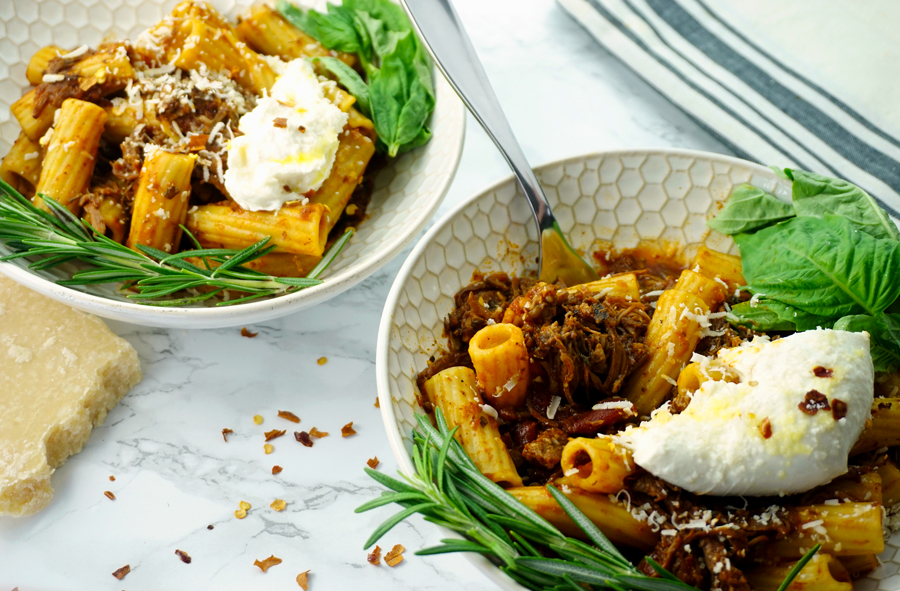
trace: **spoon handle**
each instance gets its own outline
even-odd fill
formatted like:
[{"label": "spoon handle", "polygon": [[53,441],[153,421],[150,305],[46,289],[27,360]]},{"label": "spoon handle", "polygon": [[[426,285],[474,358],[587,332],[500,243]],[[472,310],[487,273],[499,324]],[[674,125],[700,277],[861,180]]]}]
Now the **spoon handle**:
[{"label": "spoon handle", "polygon": [[500,105],[476,52],[450,0],[401,0],[415,28],[427,47],[435,62],[448,81],[493,141],[512,169],[533,211],[540,231],[552,227],[555,220],[538,181],[519,144]]}]

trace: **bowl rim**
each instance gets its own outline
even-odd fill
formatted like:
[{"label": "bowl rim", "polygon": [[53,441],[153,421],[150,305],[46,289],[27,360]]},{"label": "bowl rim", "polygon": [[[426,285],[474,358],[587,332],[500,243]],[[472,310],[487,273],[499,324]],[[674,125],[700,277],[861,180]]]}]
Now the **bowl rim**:
[{"label": "bowl rim", "polygon": [[[452,224],[460,212],[487,194],[514,180],[514,176],[510,174],[467,197],[445,214],[425,233],[404,262],[392,285],[383,309],[376,342],[376,385],[382,418],[391,449],[401,471],[406,474],[414,474],[415,470],[410,456],[406,451],[399,429],[389,386],[388,361],[391,328],[400,297],[414,267],[425,250],[433,241],[436,235]],[[707,151],[672,148],[631,148],[626,149],[592,152],[559,158],[533,167],[536,171],[577,161],[582,162],[590,159],[639,155],[657,155],[690,157],[733,164],[752,169],[761,174],[769,176],[777,176],[774,170],[761,164],[743,159]],[[505,575],[483,555],[466,553],[466,557],[474,566],[502,589],[516,591],[526,589]],[[448,536],[458,538],[459,534],[441,526],[437,526]]]},{"label": "bowl rim", "polygon": [[354,263],[318,285],[287,294],[231,306],[203,307],[172,307],[145,305],[133,302],[115,300],[60,285],[31,271],[8,262],[0,262],[0,276],[5,276],[30,289],[61,302],[104,317],[147,326],[171,326],[180,319],[196,321],[198,326],[184,326],[180,328],[211,328],[228,326],[230,320],[237,321],[244,317],[270,319],[320,303],[349,289],[364,280],[396,257],[425,227],[443,201],[457,173],[465,144],[467,113],[466,107],[446,81],[442,101],[454,104],[448,107],[448,112],[456,111],[456,116],[461,122],[458,141],[449,158],[448,172],[438,184],[433,192],[437,197],[415,217],[405,221],[403,225],[406,231],[383,243],[367,265]]}]

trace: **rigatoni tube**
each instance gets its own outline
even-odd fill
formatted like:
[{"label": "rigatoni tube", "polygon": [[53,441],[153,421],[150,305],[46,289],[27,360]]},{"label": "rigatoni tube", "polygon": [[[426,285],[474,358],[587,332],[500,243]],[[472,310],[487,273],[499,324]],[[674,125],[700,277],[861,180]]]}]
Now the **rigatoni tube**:
[{"label": "rigatoni tube", "polygon": [[[79,197],[88,190],[96,161],[95,159],[107,115],[104,109],[94,104],[76,99],[66,99],[62,105],[44,158],[43,167],[36,190],[38,194],[45,194],[55,199],[75,214],[80,213]],[[40,196],[36,194],[33,204],[46,210],[47,208]]]},{"label": "rigatoni tube", "polygon": [[565,476],[571,484],[589,492],[616,494],[624,488],[624,479],[634,471],[635,465],[629,451],[617,445],[607,438],[577,438],[569,441],[563,449],[561,467]]},{"label": "rigatoni tube", "polygon": [[474,367],[478,382],[489,404],[498,407],[513,407],[522,404],[526,395],[529,382],[529,370],[528,353],[525,346],[522,330],[513,324],[500,323],[484,327],[470,339],[468,351]]},{"label": "rigatoni tube", "polygon": [[[852,591],[853,587],[850,574],[838,559],[828,554],[818,553],[807,563],[788,587],[786,591]],[[787,575],[796,564],[796,561],[777,564],[764,564],[744,570],[744,574],[754,591],[777,591]]]},{"label": "rigatoni tube", "polygon": [[38,143],[30,141],[22,131],[9,152],[0,163],[0,177],[23,195],[29,197],[33,196],[40,177],[43,159],[43,153]]},{"label": "rigatoni tube", "polygon": [[742,274],[742,266],[740,257],[718,252],[701,245],[694,259],[692,269],[711,279],[722,281],[731,295],[737,288],[746,285],[746,281]]},{"label": "rigatoni tube", "polygon": [[[588,493],[577,489],[568,490],[564,488],[562,493],[594,523],[609,540],[618,545],[625,545],[646,551],[654,547],[659,539],[659,534],[653,532],[649,524],[634,517],[624,504],[611,499],[609,495]],[[585,534],[565,512],[559,504],[544,487],[535,487],[508,488],[509,493],[568,536],[586,540]]]},{"label": "rigatoni tube", "polygon": [[54,119],[57,109],[47,105],[35,116],[35,106],[36,90],[32,89],[11,105],[10,110],[14,118],[15,117],[26,136],[33,142],[38,142],[41,138],[53,124]]},{"label": "rigatoni tube", "polygon": [[699,273],[689,270],[683,270],[673,289],[684,291],[695,295],[701,298],[706,304],[709,309],[713,309],[719,306],[727,297],[726,289],[724,285]]},{"label": "rigatoni tube", "polygon": [[647,330],[645,343],[652,356],[629,380],[624,390],[627,398],[634,403],[638,414],[642,416],[648,415],[665,401],[671,392],[677,376],[691,357],[701,337],[701,329],[697,317],[708,313],[709,309],[706,303],[698,296],[684,291],[672,289],[664,292],[657,301],[657,306]]},{"label": "rigatoni tube", "polygon": [[791,509],[789,519],[795,526],[792,533],[771,543],[767,550],[779,558],[800,558],[815,544],[821,544],[823,553],[839,556],[850,556],[868,554],[880,554],[884,549],[884,540],[882,534],[882,511],[880,503],[846,502],[838,505],[812,505]]},{"label": "rigatoni tube", "polygon": [[134,199],[130,231],[127,242],[128,247],[137,250],[136,245],[145,245],[169,253],[177,252],[182,233],[181,226],[185,223],[191,189],[191,176],[197,155],[177,154],[158,149],[145,157],[141,170]]},{"label": "rigatoni tube", "polygon": [[464,367],[453,367],[438,373],[425,383],[425,390],[432,404],[441,409],[450,428],[459,427],[455,436],[481,473],[491,480],[504,486],[522,486],[522,481],[518,474],[508,451],[501,438],[496,417],[482,410],[482,398],[478,392],[475,374],[471,369]]},{"label": "rigatoni tube", "polygon": [[42,83],[44,74],[51,60],[66,52],[54,45],[48,45],[36,51],[32,56],[28,63],[26,71],[26,78],[29,83],[36,86]]},{"label": "rigatoni tube", "polygon": [[361,181],[366,168],[375,151],[375,143],[356,129],[350,128],[340,134],[338,148],[336,152],[334,164],[329,175],[310,199],[310,203],[319,203],[328,207],[327,226],[327,232],[333,228],[350,199],[354,190]]},{"label": "rigatoni tube", "polygon": [[276,246],[275,252],[282,252],[303,255],[322,256],[327,239],[326,207],[320,204],[310,203],[306,205],[287,205],[274,212],[244,210],[236,204],[230,202],[226,204],[216,204],[197,207],[188,213],[187,227],[204,247],[220,247],[238,249],[246,248],[267,237],[271,239],[269,244]]}]

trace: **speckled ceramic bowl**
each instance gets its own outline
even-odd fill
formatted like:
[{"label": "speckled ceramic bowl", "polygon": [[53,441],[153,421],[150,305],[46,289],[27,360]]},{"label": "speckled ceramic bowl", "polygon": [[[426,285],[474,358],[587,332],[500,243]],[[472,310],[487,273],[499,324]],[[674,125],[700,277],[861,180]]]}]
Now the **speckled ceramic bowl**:
[{"label": "speckled ceramic bowl", "polygon": [[[415,414],[422,411],[415,399],[415,375],[426,366],[429,356],[444,347],[442,318],[452,309],[454,293],[470,282],[474,270],[501,270],[519,274],[532,269],[537,251],[537,233],[528,204],[511,177],[469,198],[433,226],[407,259],[391,290],[382,317],[377,344],[376,371],[380,406],[387,433],[401,469],[411,474],[414,470],[410,455]],[[562,229],[574,246],[589,254],[602,242],[612,242],[615,247],[634,247],[641,241],[664,241],[695,248],[701,245],[727,252],[736,249],[730,238],[711,231],[704,225],[737,184],[749,182],[789,202],[791,185],[766,167],[725,156],[684,150],[637,150],[587,155],[545,165],[536,170]],[[894,535],[881,559],[885,564],[856,586],[857,591],[879,588],[890,591],[900,588],[896,575],[900,562],[893,557],[900,544],[900,535]],[[473,563],[504,590],[522,589],[481,555],[468,554]]]},{"label": "speckled ceramic bowl", "polygon": [[[436,108],[431,121],[433,136],[428,144],[396,159],[376,176],[370,218],[363,223],[344,250],[324,274],[322,285],[278,297],[218,308],[208,305],[174,308],[161,308],[137,304],[123,296],[114,284],[75,289],[58,286],[55,281],[66,277],[72,270],[62,267],[43,272],[32,272],[23,258],[11,263],[0,263],[0,272],[36,291],[85,311],[109,318],[142,325],[185,328],[211,328],[242,325],[282,316],[324,301],[359,283],[393,258],[417,235],[434,213],[447,191],[458,166],[464,139],[465,107],[439,73],[436,77]],[[27,86],[25,71],[29,59],[36,50],[51,43],[61,47],[74,48],[84,44],[95,46],[110,34],[120,38],[134,39],[144,29],[157,22],[177,4],[176,0],[0,0],[0,154],[5,154],[18,136],[19,127],[9,108],[23,93]],[[210,0],[218,9],[232,17],[254,0]],[[4,246],[0,245],[0,253],[7,254]]]}]

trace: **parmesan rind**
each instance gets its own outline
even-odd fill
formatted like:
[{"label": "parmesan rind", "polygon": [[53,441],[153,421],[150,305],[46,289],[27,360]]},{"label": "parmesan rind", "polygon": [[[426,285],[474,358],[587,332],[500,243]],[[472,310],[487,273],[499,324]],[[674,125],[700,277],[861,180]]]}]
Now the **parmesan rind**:
[{"label": "parmesan rind", "polygon": [[19,516],[32,514],[46,507],[52,498],[51,475],[69,456],[81,451],[94,426],[102,424],[108,412],[142,378],[137,353],[128,342],[112,333],[100,319],[77,311],[33,292],[0,275],[0,514]]}]

